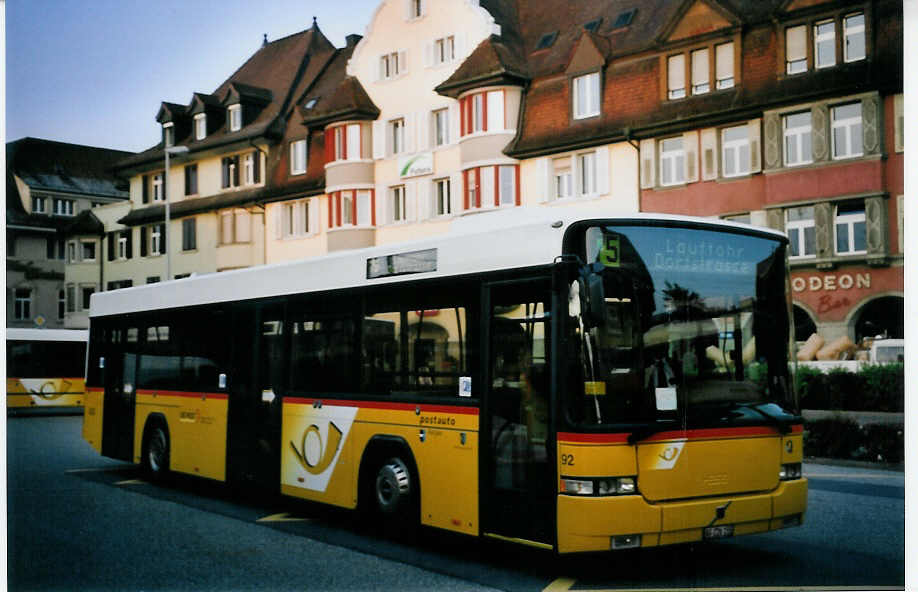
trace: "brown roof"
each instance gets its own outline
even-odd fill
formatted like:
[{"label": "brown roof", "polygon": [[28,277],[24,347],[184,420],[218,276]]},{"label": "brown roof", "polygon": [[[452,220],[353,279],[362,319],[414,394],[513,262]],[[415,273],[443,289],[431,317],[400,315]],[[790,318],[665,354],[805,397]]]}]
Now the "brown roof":
[{"label": "brown roof", "polygon": [[[298,88],[302,88],[305,80],[318,75],[330,55],[336,50],[315,24],[306,30],[263,45],[238,69],[210,95],[195,93],[185,113],[189,113],[199,101],[212,108],[223,109],[221,103],[230,92],[238,92],[242,89],[258,89],[257,93],[263,97],[271,96],[272,100],[260,111],[255,119],[238,131],[230,132],[225,125],[212,130],[204,140],[194,140],[190,127],[182,137],[175,137],[175,145],[187,145],[193,152],[214,148],[235,142],[265,136],[278,140],[284,128],[277,123],[287,112]],[[119,168],[126,170],[151,164],[158,164],[162,157],[163,145],[159,144],[119,163]]]}]

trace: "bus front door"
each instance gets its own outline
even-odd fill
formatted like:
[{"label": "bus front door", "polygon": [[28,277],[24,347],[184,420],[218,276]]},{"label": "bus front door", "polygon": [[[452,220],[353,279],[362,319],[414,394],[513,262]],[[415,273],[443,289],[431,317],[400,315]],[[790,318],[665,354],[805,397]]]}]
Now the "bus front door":
[{"label": "bus front door", "polygon": [[252,337],[234,340],[232,356],[233,367],[229,390],[227,463],[228,479],[235,482],[252,482],[274,491],[280,491],[280,419],[281,400],[278,391],[284,343],[283,306],[259,306],[240,309],[234,312],[233,325],[240,334]]},{"label": "bus front door", "polygon": [[133,462],[135,399],[137,365],[137,354],[119,351],[110,356],[105,369],[103,408],[102,454],[109,457]]},{"label": "bus front door", "polygon": [[550,313],[551,309],[550,282],[540,281],[503,282],[487,285],[483,296],[485,315],[485,399],[483,404],[481,473],[482,532],[487,535],[508,538],[542,547],[551,546],[555,538],[555,488],[554,453],[550,444]]}]

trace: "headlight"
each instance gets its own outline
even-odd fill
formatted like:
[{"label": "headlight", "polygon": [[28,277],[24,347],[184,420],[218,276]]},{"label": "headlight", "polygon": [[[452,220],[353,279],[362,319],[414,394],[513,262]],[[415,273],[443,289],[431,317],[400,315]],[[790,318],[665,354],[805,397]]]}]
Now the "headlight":
[{"label": "headlight", "polygon": [[575,495],[592,496],[632,495],[637,493],[636,477],[624,477],[589,479],[561,477],[560,493]]},{"label": "headlight", "polygon": [[783,481],[800,479],[802,476],[802,464],[799,463],[782,464],[779,473],[779,480]]}]

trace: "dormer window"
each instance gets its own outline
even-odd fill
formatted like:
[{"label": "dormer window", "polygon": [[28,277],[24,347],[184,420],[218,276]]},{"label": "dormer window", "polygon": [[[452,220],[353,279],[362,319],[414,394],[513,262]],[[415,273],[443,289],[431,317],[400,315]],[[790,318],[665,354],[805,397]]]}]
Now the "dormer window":
[{"label": "dormer window", "polygon": [[202,113],[194,115],[194,120],[195,140],[202,140],[206,138],[207,133],[207,129],[206,114]]},{"label": "dormer window", "polygon": [[174,126],[173,122],[163,123],[163,141],[165,147],[173,147],[175,138],[174,137]]},{"label": "dormer window", "polygon": [[228,107],[229,129],[232,132],[240,130],[242,126],[242,107],[239,103]]},{"label": "dormer window", "polygon": [[316,104],[318,99],[316,98],[310,98],[306,103],[305,105],[305,109],[310,110],[314,108]]},{"label": "dormer window", "polygon": [[573,115],[574,119],[581,119],[600,115],[600,78],[599,71],[573,78]]},{"label": "dormer window", "polygon": [[[708,45],[694,48],[666,57],[667,78],[666,98],[673,100],[707,93],[712,90],[711,83],[713,74],[714,89],[718,91],[735,87],[734,54],[734,43],[731,41],[717,45]],[[713,69],[711,62],[712,53],[714,58]]]}]

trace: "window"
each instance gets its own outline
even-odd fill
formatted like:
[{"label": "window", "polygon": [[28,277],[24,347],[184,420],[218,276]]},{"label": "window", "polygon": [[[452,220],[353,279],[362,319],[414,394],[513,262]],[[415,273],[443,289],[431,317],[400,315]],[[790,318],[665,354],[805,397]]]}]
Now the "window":
[{"label": "window", "polygon": [[552,31],[554,32],[544,33],[537,43],[535,49],[536,51],[546,49],[551,47],[557,39],[559,31]]},{"label": "window", "polygon": [[290,175],[296,175],[306,173],[307,163],[307,150],[306,139],[291,142],[290,147]]},{"label": "window", "polygon": [[196,250],[196,222],[195,218],[187,218],[182,220],[182,250],[185,251]]},{"label": "window", "polygon": [[554,185],[555,197],[558,199],[568,198],[573,196],[571,167],[570,158],[560,158],[553,161],[554,167]]},{"label": "window", "polygon": [[685,183],[685,153],[683,147],[683,141],[682,137],[675,137],[660,141],[660,183],[663,187]]},{"label": "window", "polygon": [[202,113],[194,115],[194,120],[195,140],[202,140],[206,138],[207,133],[207,129],[206,114]]},{"label": "window", "polygon": [[499,167],[499,181],[498,190],[499,194],[497,200],[499,206],[515,205],[517,200],[516,183],[516,174],[518,169],[516,165],[503,165]]},{"label": "window", "polygon": [[221,187],[225,189],[230,188],[238,187],[240,183],[239,162],[239,155],[229,157],[223,157],[221,161],[222,179]]},{"label": "window", "polygon": [[153,194],[153,201],[163,201],[164,195],[163,173],[158,173],[153,176],[152,182]]},{"label": "window", "polygon": [[408,0],[408,18],[411,19],[420,18],[423,14],[423,0]]},{"label": "window", "polygon": [[404,119],[397,119],[389,122],[389,133],[391,152],[394,155],[402,153],[405,149],[405,124]]},{"label": "window", "polygon": [[448,109],[440,109],[432,112],[434,135],[434,146],[441,146],[449,144],[449,126]]},{"label": "window", "polygon": [[345,191],[347,192],[342,192],[340,200],[341,204],[341,221],[343,225],[354,225],[355,221],[354,209],[355,205],[354,196],[352,191]]},{"label": "window", "polygon": [[72,241],[68,243],[67,248],[68,251],[67,260],[68,263],[73,263],[77,262],[77,250],[75,242]]},{"label": "window", "polygon": [[150,249],[151,255],[160,255],[164,253],[163,245],[164,245],[165,224],[150,226]]},{"label": "window", "polygon": [[668,57],[668,99],[675,99],[683,98],[686,96],[685,81],[685,58],[684,54],[679,54]]},{"label": "window", "polygon": [[371,192],[367,190],[358,190],[356,193],[356,221],[359,226],[370,226],[373,222],[372,212],[373,204]]},{"label": "window", "polygon": [[588,153],[577,155],[579,172],[579,187],[581,195],[591,195],[596,193],[596,152]]},{"label": "window", "polygon": [[372,190],[349,190],[333,192],[330,196],[331,199],[328,224],[330,228],[339,227],[346,225],[370,226],[376,224],[375,215],[375,196]]},{"label": "window", "polygon": [[460,99],[461,126],[460,130],[462,136],[477,132],[494,131],[500,131],[506,129],[504,101],[504,91],[496,90],[472,94]]},{"label": "window", "polygon": [[405,64],[401,62],[404,58],[405,54],[404,52],[394,52],[384,55],[380,59],[380,79],[385,80],[394,78],[403,72],[405,68]]},{"label": "window", "polygon": [[792,27],[786,29],[785,34],[785,50],[786,74],[795,74],[807,71],[806,41],[807,29],[806,24]]},{"label": "window", "polygon": [[833,159],[842,159],[863,156],[863,143],[862,126],[861,103],[857,102],[831,108],[832,146]]},{"label": "window", "polygon": [[816,253],[815,218],[813,205],[795,208],[791,208],[786,211],[786,233],[790,241],[790,250],[789,257],[794,258],[801,258],[814,257]]},{"label": "window", "polygon": [[866,57],[865,31],[865,22],[863,12],[844,16],[844,62],[851,62],[861,60]]},{"label": "window", "polygon": [[174,144],[174,124],[170,122],[163,124],[163,141],[165,147],[172,147]]},{"label": "window", "polygon": [[309,200],[300,200],[298,201],[285,203],[281,205],[281,238],[292,238],[306,236],[310,231],[310,205]]},{"label": "window", "polygon": [[594,72],[589,74],[573,78],[573,89],[574,119],[579,119],[596,116],[600,114],[600,76],[598,72]]},{"label": "window", "polygon": [[43,196],[32,196],[32,213],[37,214],[42,214],[46,213],[46,198]]},{"label": "window", "polygon": [[117,242],[118,253],[117,255],[118,259],[126,259],[130,258],[131,242],[131,231],[129,228],[118,233]]},{"label": "window", "polygon": [[[65,260],[65,243],[63,239],[46,238],[46,254],[48,260]],[[15,252],[11,252],[8,248],[8,255],[15,255]]]},{"label": "window", "polygon": [[815,65],[816,69],[834,66],[836,62],[835,35],[835,24],[834,19],[815,23],[814,30],[814,45]]},{"label": "window", "polygon": [[160,276],[149,276],[145,279],[147,284],[159,283],[161,280]]},{"label": "window", "polygon": [[436,39],[433,46],[433,61],[434,65],[440,65],[445,63],[452,62],[455,58],[455,41],[454,36],[447,36],[447,37]]},{"label": "window", "polygon": [[245,171],[245,183],[248,185],[259,184],[261,181],[261,156],[260,152],[256,150],[245,155],[244,165]]},{"label": "window", "polygon": [[242,126],[242,108],[241,104],[231,105],[228,109],[229,123],[229,130],[231,132],[240,130]]},{"label": "window", "polygon": [[220,214],[220,244],[246,243],[250,241],[251,234],[250,229],[250,217],[248,211],[242,209],[238,210],[225,211]]},{"label": "window", "polygon": [[464,206],[465,210],[484,208],[519,205],[518,184],[518,165],[501,165],[470,168],[463,172],[465,185]]},{"label": "window", "polygon": [[32,315],[31,311],[32,303],[31,299],[32,295],[31,289],[27,288],[16,288],[14,294],[14,318],[17,320],[27,320],[31,319]]},{"label": "window", "polygon": [[66,299],[66,290],[58,290],[58,320],[63,320],[65,317],[67,300]]},{"label": "window", "polygon": [[348,160],[356,160],[360,159],[361,149],[361,128],[359,124],[350,124],[346,126],[346,134],[347,148],[345,156]]},{"label": "window", "polygon": [[810,111],[783,116],[784,142],[784,166],[794,166],[812,163],[812,116]]},{"label": "window", "polygon": [[68,313],[72,313],[76,311],[76,287],[69,283],[66,287],[66,307]]},{"label": "window", "polygon": [[85,287],[81,287],[81,300],[82,310],[90,310],[90,302],[91,296],[95,291],[95,287],[83,286]]},{"label": "window", "polygon": [[405,186],[396,186],[389,189],[390,222],[396,223],[399,222],[405,222],[407,219]]},{"label": "window", "polygon": [[186,165],[184,169],[185,196],[198,194],[198,170],[196,162],[195,164]]},{"label": "window", "polygon": [[748,126],[744,125],[728,128],[722,130],[722,147],[723,177],[730,177],[744,175],[750,173],[750,148]]},{"label": "window", "polygon": [[56,198],[53,201],[53,212],[55,215],[66,216],[74,216],[75,210],[75,200]]},{"label": "window", "polygon": [[710,91],[709,70],[709,53],[707,48],[704,48],[691,52],[692,95],[708,93]]},{"label": "window", "polygon": [[450,181],[448,178],[434,180],[435,192],[435,206],[434,210],[437,216],[445,216],[451,214],[450,192]]},{"label": "window", "polygon": [[731,88],[735,85],[734,74],[734,45],[732,41],[724,44],[717,45],[715,49],[716,73],[716,89],[721,90]]},{"label": "window", "polygon": [[845,255],[866,253],[866,220],[864,202],[852,202],[836,206],[835,231],[836,254]]},{"label": "window", "polygon": [[83,261],[94,261],[96,258],[96,243],[93,241],[81,241],[81,257]]}]

